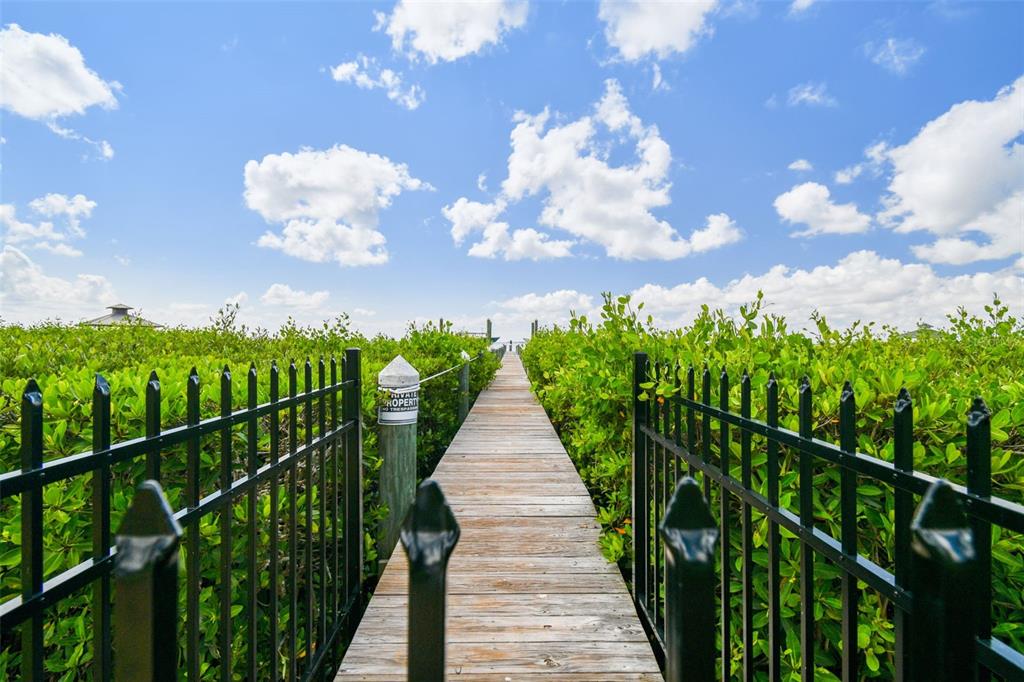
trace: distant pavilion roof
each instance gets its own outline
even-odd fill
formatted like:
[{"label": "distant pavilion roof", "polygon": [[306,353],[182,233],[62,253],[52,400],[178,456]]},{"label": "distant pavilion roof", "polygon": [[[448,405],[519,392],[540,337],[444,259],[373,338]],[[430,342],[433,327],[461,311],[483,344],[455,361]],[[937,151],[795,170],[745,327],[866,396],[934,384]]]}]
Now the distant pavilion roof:
[{"label": "distant pavilion roof", "polygon": [[162,328],[163,325],[145,319],[138,315],[133,315],[128,312],[134,308],[122,303],[112,305],[106,307],[111,311],[111,313],[94,319],[85,321],[84,324],[91,326],[110,326],[120,324],[136,324],[156,328]]}]

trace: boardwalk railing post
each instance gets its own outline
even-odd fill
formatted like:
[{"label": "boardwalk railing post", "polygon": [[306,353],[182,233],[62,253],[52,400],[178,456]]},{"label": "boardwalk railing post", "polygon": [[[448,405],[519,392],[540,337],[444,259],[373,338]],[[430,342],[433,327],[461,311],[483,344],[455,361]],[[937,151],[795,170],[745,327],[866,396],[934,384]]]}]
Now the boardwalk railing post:
[{"label": "boardwalk railing post", "polygon": [[115,681],[120,682],[169,682],[177,680],[177,657],[178,549],[182,530],[175,518],[158,482],[148,479],[139,486],[116,537],[114,621],[115,647]]},{"label": "boardwalk railing post", "polygon": [[949,682],[974,679],[976,663],[977,597],[977,555],[973,533],[954,490],[946,481],[940,480],[932,484],[922,499],[911,525],[911,568],[912,612],[910,679],[916,682]]},{"label": "boardwalk railing post", "polygon": [[420,373],[399,354],[378,374],[378,387],[389,394],[378,413],[380,455],[383,461],[380,477],[380,492],[382,502],[387,505],[388,513],[383,522],[382,543],[378,549],[381,561],[386,563],[398,540],[399,529],[413,500],[416,489],[416,463],[419,381]]},{"label": "boardwalk railing post", "polygon": [[493,343],[494,340],[492,336],[492,322],[489,318],[486,321],[486,337],[488,343]]},{"label": "boardwalk railing post", "polygon": [[446,573],[449,558],[459,539],[460,528],[439,485],[433,479],[427,479],[420,484],[416,492],[415,500],[402,526],[400,537],[409,561],[408,629],[408,679],[412,682],[443,682],[445,678]]},{"label": "boardwalk railing post", "polygon": [[469,406],[470,365],[471,357],[464,349],[460,354],[463,363],[459,373],[459,407],[458,418],[460,425],[465,419],[468,414]]},{"label": "boardwalk railing post", "polygon": [[640,384],[646,381],[649,361],[646,353],[639,352],[634,354],[633,379],[632,387],[633,395],[633,426],[632,487],[633,568],[632,573],[634,592],[634,600],[638,603],[645,603],[647,595],[647,586],[646,582],[649,544],[649,509],[647,493],[648,487],[648,471],[647,450],[641,426],[647,423],[648,402],[640,400]]},{"label": "boardwalk railing post", "polygon": [[719,535],[719,531],[703,497],[700,485],[693,478],[685,477],[679,483],[669,503],[659,529],[665,545],[666,587],[665,611],[666,682],[679,682],[683,680],[710,681],[715,678],[715,587],[715,548]]}]

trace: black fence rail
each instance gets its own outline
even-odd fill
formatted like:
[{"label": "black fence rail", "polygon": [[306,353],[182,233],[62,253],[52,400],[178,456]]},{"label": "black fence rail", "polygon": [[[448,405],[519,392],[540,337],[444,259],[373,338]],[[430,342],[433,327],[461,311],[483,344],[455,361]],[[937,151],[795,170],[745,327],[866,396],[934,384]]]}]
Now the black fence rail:
[{"label": "black fence rail", "polygon": [[[144,479],[158,482],[184,502],[171,518],[184,529],[185,580],[183,646],[176,641],[164,642],[171,659],[190,681],[209,677],[272,680],[321,679],[337,668],[342,646],[353,632],[362,609],[363,535],[360,350],[348,349],[342,361],[320,359],[315,366],[306,360],[299,394],[299,370],[293,362],[287,370],[287,394],[282,396],[281,371],[273,364],[269,373],[269,402],[258,404],[257,369],[251,365],[246,376],[246,408],[232,410],[232,374],[226,367],[220,375],[220,415],[202,419],[200,378],[193,369],[186,383],[186,425],[161,430],[161,383],[152,373],[145,391],[146,436],[112,444],[110,387],[100,375],[96,378],[92,407],[92,450],[44,462],[42,393],[33,380],[23,392],[21,410],[21,470],[0,475],[0,503],[20,496],[21,535],[20,540],[21,594],[0,603],[0,622],[6,651],[20,648],[22,681],[46,680],[44,622],[50,609],[89,593],[91,678],[102,682],[113,678],[111,580],[120,547],[111,544],[112,480],[124,481],[126,466],[144,458]],[[87,475],[91,492],[91,550],[86,560],[44,581],[43,499],[47,488]],[[184,480],[170,481],[162,468],[171,449],[185,449]],[[216,466],[216,491],[205,492],[203,482],[210,479]],[[218,531],[203,535],[202,529],[216,517]],[[208,448],[210,438],[220,441],[217,448]],[[215,601],[215,613],[204,607]]]},{"label": "black fence rail", "polygon": [[[812,681],[820,664],[816,662],[815,566],[823,558],[840,581],[839,677],[846,681],[863,677],[858,639],[860,582],[888,602],[894,636],[894,676],[896,680],[1024,679],[1024,654],[993,636],[992,528],[1024,534],[1024,506],[992,496],[990,411],[979,398],[968,413],[966,432],[967,486],[943,482],[913,469],[913,403],[906,390],[900,392],[893,414],[893,463],[857,452],[855,394],[847,383],[839,401],[838,445],[815,438],[811,387],[806,378],[799,387],[798,432],[779,427],[779,385],[772,376],[766,386],[765,421],[752,418],[751,381],[745,373],[741,379],[739,413],[730,408],[730,378],[724,371],[718,378],[718,405],[712,404],[711,373],[706,367],[701,374],[701,397],[696,399],[696,371],[673,364],[652,364],[644,352],[634,358],[633,477],[634,600],[657,654],[672,679],[682,679],[680,669],[712,671],[717,663],[721,680],[751,680],[767,671],[768,680],[782,680],[786,643],[782,620],[781,528],[795,536],[800,552],[798,579],[800,672],[803,680]],[[892,572],[858,551],[858,481],[891,487],[894,500]],[[834,537],[814,517],[814,499],[833,492],[814,488],[814,471],[823,464],[838,467],[839,537]],[[798,514],[791,513],[779,499],[784,448],[796,459]],[[740,618],[742,669],[732,671],[732,618]],[[762,486],[753,483],[754,436],[765,456]],[[755,510],[767,525],[766,548],[755,555]],[[715,622],[715,587],[718,591],[719,652],[708,651]],[[733,572],[738,564],[741,606],[735,614],[732,607]],[[767,614],[765,626],[755,628],[755,606],[764,601]],[[755,572],[767,573],[767,593],[755,593]],[[705,504],[715,497],[719,504],[717,525]],[[734,477],[733,451],[738,444],[740,478]],[[731,538],[740,535],[740,557],[733,557]],[[757,654],[766,639],[767,662]],[[915,495],[924,497],[914,517]],[[686,479],[701,478],[702,486]]]}]

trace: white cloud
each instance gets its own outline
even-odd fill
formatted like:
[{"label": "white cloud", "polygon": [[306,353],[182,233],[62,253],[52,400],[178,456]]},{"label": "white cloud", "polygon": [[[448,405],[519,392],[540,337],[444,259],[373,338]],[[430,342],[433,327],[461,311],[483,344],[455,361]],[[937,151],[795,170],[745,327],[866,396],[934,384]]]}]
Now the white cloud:
[{"label": "white cloud", "polygon": [[732,219],[725,213],[708,215],[705,227],[692,232],[689,238],[689,242],[693,251],[698,253],[716,249],[740,241],[742,237],[742,233]]},{"label": "white cloud", "polygon": [[375,310],[357,307],[358,308],[353,309],[353,315],[361,317],[371,317],[376,316],[377,312]]},{"label": "white cloud", "polygon": [[664,81],[661,69],[659,63],[651,63],[652,71],[652,91],[667,91],[671,89],[667,82]]},{"label": "white cloud", "polygon": [[[673,259],[687,256],[696,249],[693,243],[679,234],[670,224],[653,216],[652,210],[670,203],[668,175],[672,153],[654,125],[646,126],[629,108],[629,104],[616,80],[607,80],[603,98],[595,105],[592,114],[561,125],[549,125],[552,116],[548,109],[536,115],[517,112],[511,138],[512,152],[508,160],[508,173],[498,197],[491,203],[474,202],[464,197],[443,209],[443,214],[452,224],[452,236],[457,246],[471,233],[484,232],[484,240],[470,248],[470,255],[494,257],[503,251],[507,257],[567,257],[572,241],[556,241],[533,229],[509,233],[507,224],[498,220],[507,207],[533,195],[545,195],[538,224],[570,233],[574,241],[595,243],[603,247],[608,256],[623,259]],[[725,215],[729,230],[710,216],[708,228],[696,232],[702,250],[733,241],[739,233]],[[611,166],[607,159],[612,145],[616,142],[632,141],[635,159],[631,165]]]},{"label": "white cloud", "polygon": [[500,44],[507,32],[525,25],[529,4],[524,0],[483,0],[471,2],[451,2],[439,3],[420,0],[398,0],[390,15],[378,12],[376,30],[382,30],[391,37],[393,49],[404,53],[411,59],[423,58],[432,65],[440,61],[450,62],[479,52],[489,45]]},{"label": "white cloud", "polygon": [[14,204],[0,204],[0,227],[3,227],[3,242],[7,244],[20,244],[24,248],[45,250],[57,255],[74,257],[81,256],[82,252],[66,243],[70,239],[81,238],[86,235],[81,226],[81,219],[89,217],[97,204],[80,193],[72,197],[61,194],[51,193],[29,202],[29,208],[37,215],[50,218],[64,218],[63,228],[58,228],[52,221],[44,220],[37,223],[23,221],[17,218]]},{"label": "white cloud", "polygon": [[51,217],[65,216],[70,230],[75,236],[85,236],[84,232],[80,226],[80,219],[90,217],[93,210],[97,205],[95,201],[90,200],[82,194],[77,194],[72,197],[55,193],[50,193],[42,197],[34,199],[29,203],[29,207],[37,213],[44,216]]},{"label": "white cloud", "polygon": [[56,123],[59,118],[71,115],[82,115],[91,107],[98,106],[105,109],[115,109],[118,105],[116,94],[122,87],[115,81],[105,81],[97,73],[86,66],[83,54],[62,35],[33,33],[25,31],[16,24],[11,24],[0,30],[0,107],[26,118],[44,122],[57,134],[72,139],[80,139],[96,146],[104,158],[110,158],[114,152],[107,141],[94,141]]},{"label": "white cloud", "polygon": [[[956,104],[939,117],[925,124],[913,139],[901,146],[885,149],[884,157],[891,165],[892,173],[878,221],[898,232],[929,231],[939,239],[929,246],[916,247],[917,256],[934,262],[959,263],[1010,257],[1024,251],[1024,222],[1020,218],[1024,200],[1024,147],[1020,140],[1024,130],[1024,76],[987,101],[967,101]],[[981,235],[981,242],[970,235]]]},{"label": "white cloud", "polygon": [[810,8],[817,0],[793,0],[790,6],[789,11],[790,15],[795,15],[803,12]]},{"label": "white cloud", "polygon": [[802,105],[813,106],[834,107],[838,106],[838,100],[827,92],[827,85],[823,82],[817,83],[810,82],[797,85],[789,89],[787,102],[790,107]]},{"label": "white cloud", "polygon": [[874,63],[897,75],[906,75],[911,67],[926,53],[925,48],[913,39],[897,39],[891,37],[880,43],[869,42],[863,46],[865,54]]},{"label": "white cloud", "polygon": [[650,56],[663,59],[675,53],[683,53],[692,48],[701,37],[712,34],[712,29],[707,22],[708,17],[717,7],[717,0],[693,0],[686,2],[649,2],[642,0],[601,0],[598,16],[605,24],[605,36],[609,45],[617,50],[621,58],[628,61],[634,61]]},{"label": "white cloud", "polygon": [[787,168],[790,170],[801,172],[813,171],[813,165],[808,160],[800,158],[789,164]]},{"label": "white cloud", "polygon": [[850,184],[866,171],[870,172],[871,176],[878,177],[882,172],[888,150],[887,142],[881,141],[868,146],[864,151],[865,160],[837,171],[834,176],[836,184]]},{"label": "white cloud", "polygon": [[692,320],[698,313],[702,304],[712,302],[712,307],[720,306],[734,314],[740,305],[753,301],[759,289],[764,292],[768,312],[784,315],[795,327],[805,323],[816,308],[832,323],[845,327],[857,320],[880,322],[911,329],[920,321],[942,325],[946,316],[961,304],[974,314],[983,314],[983,307],[992,301],[993,293],[997,293],[1020,313],[1024,304],[1024,279],[1010,270],[945,277],[938,275],[929,265],[884,258],[872,251],[858,251],[848,255],[832,266],[821,266],[806,270],[777,265],[760,275],[747,275],[719,287],[704,278],[671,287],[649,284],[633,292],[635,300],[645,302],[645,311],[653,314],[659,324],[674,327]]},{"label": "white cloud", "polygon": [[860,213],[854,203],[837,204],[832,201],[827,187],[818,183],[808,182],[796,186],[776,198],[773,204],[779,216],[787,223],[808,225],[807,229],[791,233],[792,237],[804,237],[822,234],[847,234],[865,232],[870,228],[871,222],[870,216]]},{"label": "white cloud", "polygon": [[569,320],[571,310],[581,314],[590,314],[594,309],[594,297],[575,290],[565,289],[543,294],[530,293],[494,303],[496,312],[491,316],[496,327],[499,331],[510,327],[521,328],[536,319],[547,325],[555,323],[563,324]]},{"label": "white cloud", "polygon": [[96,311],[113,302],[116,297],[111,283],[101,275],[81,274],[69,279],[46,275],[40,266],[34,262],[22,250],[6,244],[0,252],[0,307],[6,320],[18,322],[37,321],[44,317],[55,316],[67,319],[77,319],[98,315]]},{"label": "white cloud", "polygon": [[384,89],[388,98],[408,110],[416,110],[425,99],[425,93],[419,85],[404,86],[402,74],[386,68],[382,69],[376,59],[360,54],[356,60],[339,64],[330,70],[334,81],[352,83],[365,90]]},{"label": "white cloud", "polygon": [[261,302],[268,305],[310,309],[322,307],[329,297],[329,292],[325,290],[310,292],[292,289],[288,284],[273,283],[260,298]]},{"label": "white cloud", "polygon": [[572,256],[571,248],[576,242],[569,240],[553,240],[546,234],[530,228],[514,230],[510,235],[507,223],[498,222],[487,225],[484,230],[482,240],[471,247],[467,253],[471,256],[486,258],[494,258],[502,254],[507,261],[525,260],[544,260]]},{"label": "white cloud", "polygon": [[480,173],[477,178],[476,184],[478,189],[482,192],[488,192],[486,181],[487,181],[487,177],[485,173]]},{"label": "white cloud", "polygon": [[430,185],[411,176],[406,165],[395,163],[386,157],[357,150],[345,145],[338,145],[326,150],[303,149],[297,153],[269,154],[260,161],[250,160],[245,165],[245,199],[248,207],[258,212],[266,221],[285,225],[280,233],[268,231],[258,239],[258,245],[281,250],[292,256],[314,262],[335,261],[342,265],[367,265],[387,262],[386,238],[378,229],[378,213],[404,190],[430,189]]}]

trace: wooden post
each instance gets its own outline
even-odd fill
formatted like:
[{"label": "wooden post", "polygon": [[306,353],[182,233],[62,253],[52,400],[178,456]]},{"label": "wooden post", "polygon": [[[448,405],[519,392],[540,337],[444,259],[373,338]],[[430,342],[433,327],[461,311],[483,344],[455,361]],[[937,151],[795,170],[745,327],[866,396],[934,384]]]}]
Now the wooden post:
[{"label": "wooden post", "polygon": [[463,364],[460,370],[459,377],[459,412],[458,416],[460,425],[465,420],[469,410],[469,404],[470,356],[464,349],[460,354]]},{"label": "wooden post", "polygon": [[386,563],[398,540],[400,527],[414,498],[416,485],[416,445],[418,408],[419,374],[400,354],[378,374],[378,387],[389,394],[387,400],[380,408],[378,416],[380,456],[383,462],[380,477],[381,500],[388,506],[388,514],[382,523],[379,555],[382,563]]},{"label": "wooden post", "polygon": [[489,343],[493,343],[492,330],[492,323],[490,319],[486,319],[486,337]]}]

